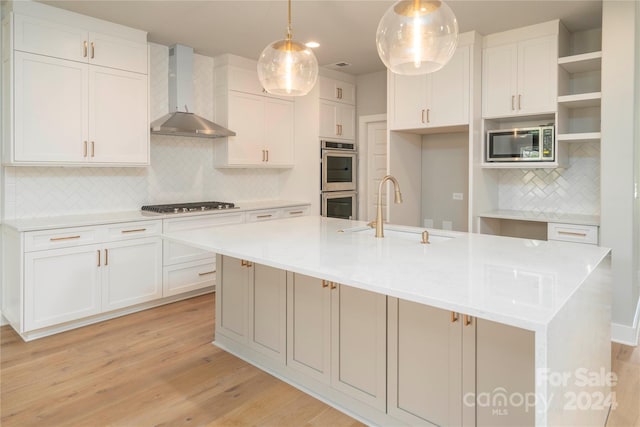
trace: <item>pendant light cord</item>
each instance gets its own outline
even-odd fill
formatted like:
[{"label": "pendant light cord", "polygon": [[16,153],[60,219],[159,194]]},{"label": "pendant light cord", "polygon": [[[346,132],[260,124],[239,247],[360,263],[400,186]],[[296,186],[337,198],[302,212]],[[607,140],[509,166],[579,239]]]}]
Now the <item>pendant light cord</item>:
[{"label": "pendant light cord", "polygon": [[288,0],[288,16],[287,35],[287,40],[291,40],[292,39],[292,35],[291,16],[291,0]]}]

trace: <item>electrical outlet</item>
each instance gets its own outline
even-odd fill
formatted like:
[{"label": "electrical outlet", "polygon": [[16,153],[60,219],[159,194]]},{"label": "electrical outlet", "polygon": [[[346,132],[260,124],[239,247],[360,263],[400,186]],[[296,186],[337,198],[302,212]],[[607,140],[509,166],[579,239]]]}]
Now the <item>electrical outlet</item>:
[{"label": "electrical outlet", "polygon": [[453,193],[453,200],[463,200],[463,193]]},{"label": "electrical outlet", "polygon": [[452,221],[447,221],[443,220],[442,223],[442,229],[445,230],[452,230]]},{"label": "electrical outlet", "polygon": [[426,217],[423,221],[423,226],[426,228],[433,228],[433,220],[431,219],[426,219]]}]

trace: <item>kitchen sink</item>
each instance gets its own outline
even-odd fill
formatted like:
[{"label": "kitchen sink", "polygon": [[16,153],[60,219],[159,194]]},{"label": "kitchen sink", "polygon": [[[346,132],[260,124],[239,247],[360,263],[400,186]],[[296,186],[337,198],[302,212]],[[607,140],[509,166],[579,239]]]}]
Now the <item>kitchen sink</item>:
[{"label": "kitchen sink", "polygon": [[[422,234],[425,229],[384,224],[384,238],[396,238],[419,242],[421,242]],[[356,233],[373,237],[375,236],[375,229],[368,226],[361,226],[340,230],[343,232]],[[435,234],[430,231],[429,234],[429,243],[437,243],[450,240],[456,237],[450,236]]]}]

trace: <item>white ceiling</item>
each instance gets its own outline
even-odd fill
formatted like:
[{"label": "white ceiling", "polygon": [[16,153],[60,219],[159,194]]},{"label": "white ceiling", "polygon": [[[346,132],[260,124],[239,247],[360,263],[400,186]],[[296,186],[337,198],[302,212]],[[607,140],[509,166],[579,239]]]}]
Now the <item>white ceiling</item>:
[{"label": "white ceiling", "polygon": [[[42,2],[83,14],[148,31],[150,41],[166,45],[180,43],[194,47],[196,53],[211,56],[228,53],[256,59],[267,44],[284,37],[286,28],[287,4],[285,0],[161,0],[50,0]],[[317,40],[321,45],[316,51],[319,64],[324,66],[344,61],[352,65],[340,70],[356,75],[382,70],[384,66],[378,57],[375,45],[375,32],[380,18],[393,1],[382,0],[292,0],[293,35],[295,40],[302,42]],[[475,30],[483,35],[560,18],[571,31],[600,27],[602,12],[602,0],[491,0],[451,0],[447,2],[457,16],[460,32]]]}]

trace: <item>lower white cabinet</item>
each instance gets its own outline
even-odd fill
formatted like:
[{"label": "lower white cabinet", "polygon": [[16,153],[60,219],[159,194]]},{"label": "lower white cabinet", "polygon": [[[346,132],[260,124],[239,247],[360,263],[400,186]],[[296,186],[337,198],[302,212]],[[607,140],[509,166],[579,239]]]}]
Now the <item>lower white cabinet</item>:
[{"label": "lower white cabinet", "polygon": [[547,240],[553,240],[589,244],[598,245],[598,226],[594,225],[583,225],[571,224],[551,223],[551,222],[547,224]]},{"label": "lower white cabinet", "polygon": [[101,292],[100,245],[87,245],[83,246],[26,253],[24,260],[24,330],[33,330],[97,314],[101,311]]},{"label": "lower white cabinet", "polygon": [[104,247],[102,274],[102,311],[109,311],[153,300],[162,297],[162,241],[160,237],[148,237],[109,244]]}]

